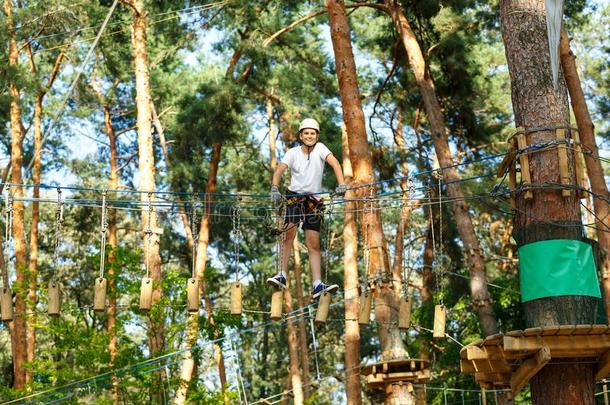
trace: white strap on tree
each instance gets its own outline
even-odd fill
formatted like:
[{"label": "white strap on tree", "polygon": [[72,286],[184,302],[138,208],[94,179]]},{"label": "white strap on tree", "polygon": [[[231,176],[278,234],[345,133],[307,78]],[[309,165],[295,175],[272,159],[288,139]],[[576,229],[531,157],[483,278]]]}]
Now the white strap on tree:
[{"label": "white strap on tree", "polygon": [[549,45],[552,75],[554,88],[556,89],[557,85],[560,59],[559,52],[560,37],[563,13],[563,0],[545,0],[545,4],[547,21],[547,32]]}]

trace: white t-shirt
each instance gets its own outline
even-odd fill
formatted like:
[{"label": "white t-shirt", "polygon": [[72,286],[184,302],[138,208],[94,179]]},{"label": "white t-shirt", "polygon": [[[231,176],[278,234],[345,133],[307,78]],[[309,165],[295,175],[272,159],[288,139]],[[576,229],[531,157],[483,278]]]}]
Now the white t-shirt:
[{"label": "white t-shirt", "polygon": [[282,163],[286,164],[291,171],[291,180],[289,190],[296,193],[320,193],[326,157],[332,153],[323,143],[318,142],[312,150],[309,155],[302,150],[300,146],[290,148],[283,158]]}]

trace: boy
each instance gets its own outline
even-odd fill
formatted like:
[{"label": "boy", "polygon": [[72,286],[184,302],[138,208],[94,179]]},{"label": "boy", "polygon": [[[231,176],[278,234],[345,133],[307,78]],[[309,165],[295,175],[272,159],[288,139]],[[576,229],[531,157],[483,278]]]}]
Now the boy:
[{"label": "boy", "polygon": [[299,138],[301,145],[290,149],[277,167],[273,175],[271,191],[272,202],[277,206],[282,202],[282,196],[278,189],[282,174],[289,167],[291,171],[291,182],[286,194],[286,205],[285,230],[286,236],[283,242],[280,272],[267,280],[268,285],[286,288],[286,272],[292,251],[293,241],[300,223],[305,233],[305,243],[308,250],[310,267],[313,283],[312,298],[316,299],[324,292],[335,293],[338,289],[338,284],[326,285],[321,280],[320,228],[322,217],[322,202],[317,196],[321,191],[321,186],[324,167],[326,162],[332,167],[339,184],[335,190],[335,194],[344,195],[346,191],[346,186],[341,167],[338,161],[327,147],[319,141],[320,134],[319,125],[315,119],[307,118],[300,123],[299,132]]}]

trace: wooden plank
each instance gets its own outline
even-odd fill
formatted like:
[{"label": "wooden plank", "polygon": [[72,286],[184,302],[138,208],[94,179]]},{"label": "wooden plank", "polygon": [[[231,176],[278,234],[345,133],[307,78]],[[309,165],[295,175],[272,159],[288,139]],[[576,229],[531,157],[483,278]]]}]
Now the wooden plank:
[{"label": "wooden plank", "polygon": [[559,326],[555,326],[553,327],[544,327],[543,330],[542,335],[545,336],[551,336],[557,334],[560,328]]},{"label": "wooden plank", "polygon": [[531,378],[551,360],[551,352],[548,347],[544,346],[531,358],[522,363],[510,379],[510,384],[513,395],[515,395],[522,390],[524,386],[528,383]]},{"label": "wooden plank", "polygon": [[523,335],[523,331],[521,330],[514,330],[516,331],[511,331],[506,333],[505,336],[516,337],[524,336]]},{"label": "wooden plank", "polygon": [[589,335],[592,329],[593,329],[593,325],[576,325],[574,329],[573,335]]},{"label": "wooden plank", "polygon": [[524,330],[523,333],[524,336],[535,336],[542,335],[543,333],[543,328],[541,327],[536,327],[532,328],[529,328]]},{"label": "wooden plank", "polygon": [[607,351],[600,357],[596,374],[596,381],[599,381],[607,377],[610,373],[610,351]]},{"label": "wooden plank", "polygon": [[498,178],[502,178],[506,172],[513,164],[513,162],[516,156],[516,149],[512,145],[511,143],[511,147],[499,166],[497,172],[497,176]]},{"label": "wooden plank", "polygon": [[[567,151],[565,143],[560,143],[557,148],[558,152],[560,175],[560,180],[562,185],[571,185],[570,179],[568,161]],[[561,141],[565,141],[566,137],[565,136],[566,130],[563,128],[556,128],[556,139],[561,142]],[[568,197],[572,194],[572,190],[568,189],[562,189],[562,197]]]},{"label": "wooden plank", "polygon": [[594,335],[605,334],[610,332],[609,326],[607,325],[592,325],[592,328],[590,332],[589,333],[590,335]]},{"label": "wooden plank", "polygon": [[490,383],[494,385],[507,386],[510,379],[510,373],[475,373],[474,378],[475,376],[475,382],[480,383],[478,384],[485,383]]},{"label": "wooden plank", "polygon": [[460,367],[461,373],[472,374],[476,371],[474,366],[471,361],[466,360],[462,359],[460,362]]},{"label": "wooden plank", "polygon": [[538,351],[545,346],[549,347],[553,356],[557,358],[574,357],[590,357],[600,355],[610,349],[610,335],[606,334],[599,334],[597,335],[571,335],[535,336],[518,338],[505,336],[503,342],[504,354],[507,359],[521,358],[525,355]]},{"label": "wooden plank", "polygon": [[489,346],[499,344],[502,340],[503,334],[499,334],[490,335],[484,339],[483,344],[485,346]]},{"label": "wooden plank", "polygon": [[[526,151],[524,152],[527,147],[526,137],[522,132],[516,136],[517,140],[518,147],[520,151],[520,157],[519,157],[521,169],[521,177],[523,186],[527,186],[531,185],[531,175],[529,163],[529,158]],[[528,200],[533,198],[532,190],[526,190],[524,196],[525,199]],[[518,127],[516,131],[524,131],[523,127]]]},{"label": "wooden plank", "polygon": [[471,360],[472,364],[474,365],[476,373],[477,372],[494,372],[494,370],[492,367],[490,362],[486,360]]},{"label": "wooden plank", "polygon": [[588,179],[583,163],[584,155],[583,156],[580,140],[578,131],[571,131],[572,135],[574,142],[575,140],[574,147],[575,169],[576,176],[579,186],[584,189],[579,191],[579,198],[586,198],[588,193],[586,192],[589,188]]},{"label": "wooden plank", "polygon": [[573,334],[574,329],[576,325],[561,325],[559,328],[559,332],[558,330],[557,335],[569,335]]},{"label": "wooden plank", "polygon": [[488,356],[487,351],[484,350],[484,349],[477,346],[466,346],[466,359],[469,360],[488,360]]},{"label": "wooden plank", "polygon": [[446,309],[447,308],[443,305],[435,305],[434,319],[433,330],[433,338],[445,338]]}]

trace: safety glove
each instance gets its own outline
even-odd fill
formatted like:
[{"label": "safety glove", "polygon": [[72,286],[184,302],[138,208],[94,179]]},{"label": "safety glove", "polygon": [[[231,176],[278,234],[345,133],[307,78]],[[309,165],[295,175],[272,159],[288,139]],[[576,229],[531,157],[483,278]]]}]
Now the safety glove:
[{"label": "safety glove", "polygon": [[347,188],[346,184],[339,184],[335,189],[335,194],[337,195],[344,196],[347,190]]},{"label": "safety glove", "polygon": [[281,204],[282,200],[282,195],[279,191],[278,187],[276,186],[272,186],[271,189],[271,193],[270,191],[272,201],[275,206],[279,206]]}]

